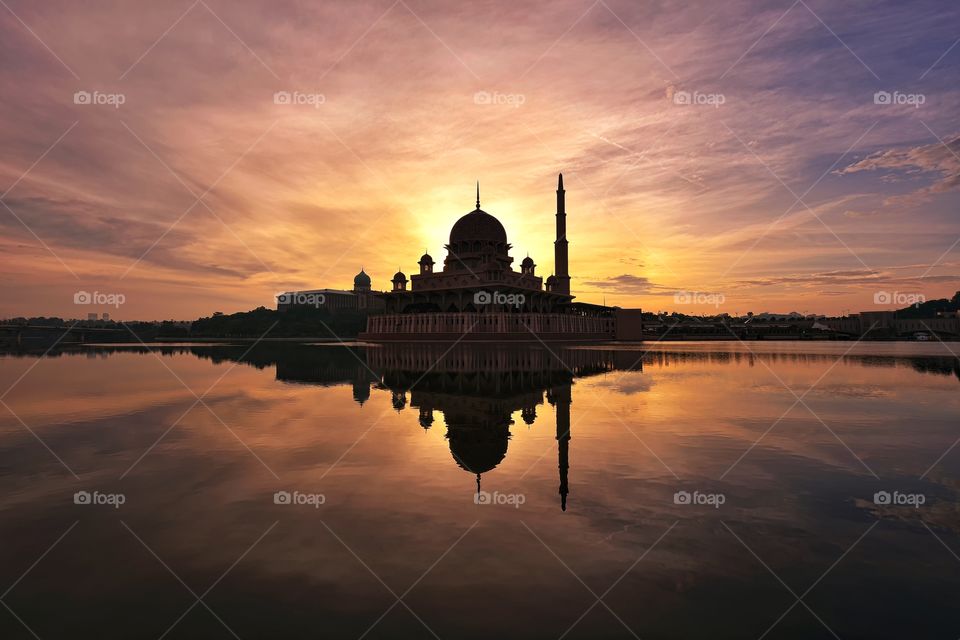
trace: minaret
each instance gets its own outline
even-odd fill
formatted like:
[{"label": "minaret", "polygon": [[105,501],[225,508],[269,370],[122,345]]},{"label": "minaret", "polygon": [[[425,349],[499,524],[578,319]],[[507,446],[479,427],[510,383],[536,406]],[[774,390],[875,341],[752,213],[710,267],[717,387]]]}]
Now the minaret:
[{"label": "minaret", "polygon": [[557,199],[556,228],[555,255],[556,284],[553,291],[569,296],[570,290],[570,279],[568,271],[568,244],[566,232],[565,192],[563,186],[562,172],[558,178]]}]

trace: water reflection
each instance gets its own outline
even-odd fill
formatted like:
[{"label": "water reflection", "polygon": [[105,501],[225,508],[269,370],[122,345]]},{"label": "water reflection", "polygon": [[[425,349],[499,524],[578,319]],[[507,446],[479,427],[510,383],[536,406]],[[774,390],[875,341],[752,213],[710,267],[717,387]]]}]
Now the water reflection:
[{"label": "water reflection", "polygon": [[[804,354],[797,345],[751,345],[756,354],[732,346],[646,345],[650,349],[437,347],[395,345],[379,348],[283,344],[92,348],[0,361],[3,387],[37,365],[4,401],[78,474],[77,481],[10,415],[0,430],[3,490],[0,578],[10,585],[77,519],[82,522],[5,600],[43,637],[159,637],[192,601],[177,584],[119,521],[137,533],[199,594],[266,532],[278,524],[217,588],[210,605],[242,637],[360,637],[393,601],[357,558],[399,593],[416,582],[409,604],[442,638],[558,638],[577,625],[566,637],[619,638],[633,635],[599,606],[579,623],[578,616],[594,601],[570,571],[599,593],[622,578],[606,602],[643,638],[760,637],[794,600],[730,531],[798,593],[817,583],[809,604],[841,637],[938,637],[956,626],[948,589],[960,588],[948,548],[958,549],[956,428],[958,362],[929,345],[898,354],[889,345],[845,354],[846,344]],[[766,637],[833,637],[799,606]],[[123,492],[129,499],[122,509],[91,510],[69,501],[77,488]],[[399,606],[368,637],[415,637],[426,631]],[[478,489],[522,492],[528,501],[521,509],[478,506],[470,497]],[[166,637],[211,637],[221,632],[199,607]],[[321,491],[329,499],[321,509],[277,506],[274,491]],[[879,490],[924,493],[923,509],[876,505],[870,498]],[[720,509],[675,503],[678,490],[724,493],[727,502]],[[795,399],[778,379],[800,392],[817,383],[805,400],[843,442],[802,407],[783,416]],[[0,637],[31,637],[15,619],[0,617]],[[99,620],[94,611],[129,610],[129,621]],[[420,584],[422,572],[479,522]],[[200,393],[217,383],[204,409],[184,387]],[[50,602],[64,603],[66,616],[49,617]],[[850,554],[845,553],[874,523],[880,523]],[[857,456],[883,479],[872,478]],[[326,527],[357,553],[352,556]]]},{"label": "water reflection", "polygon": [[[233,363],[263,370],[274,369],[276,380],[286,383],[327,387],[350,385],[354,402],[361,407],[370,400],[373,389],[388,392],[397,414],[416,417],[416,424],[428,431],[441,418],[451,459],[461,469],[475,477],[477,493],[481,491],[483,475],[497,468],[508,454],[515,414],[529,427],[538,420],[538,408],[546,403],[553,408],[556,446],[560,509],[566,511],[569,486],[572,386],[579,380],[614,372],[642,373],[644,365],[665,369],[705,364],[776,368],[786,364],[807,367],[820,363],[844,363],[867,368],[906,368],[919,373],[960,378],[960,359],[943,355],[942,345],[908,345],[927,354],[898,354],[884,343],[856,354],[845,344],[816,345],[824,352],[800,352],[788,345],[721,345],[659,344],[633,348],[512,346],[399,344],[376,347],[307,345],[274,343],[255,345],[161,345],[150,348],[127,345],[88,347],[79,350],[89,358],[103,358],[118,354],[146,354],[152,352],[165,356],[189,355],[218,364]],[[619,393],[647,392],[649,383],[634,381],[630,387],[617,376]],[[46,355],[51,358],[77,354],[78,350],[66,348]],[[30,358],[38,355],[22,353],[14,355]],[[833,394],[843,394],[845,390],[836,388]]]},{"label": "water reflection", "polygon": [[[56,348],[50,351],[0,351],[1,357],[33,359],[39,357],[54,358],[81,353],[92,359],[119,353],[156,353],[167,356],[189,354],[217,363],[239,362],[262,369],[275,367],[278,381],[325,385],[376,383],[384,371],[391,369],[427,370],[431,364],[468,363],[476,369],[521,366],[525,358],[534,366],[568,366],[578,375],[590,375],[589,362],[610,370],[626,370],[646,364],[665,366],[693,363],[762,365],[834,363],[839,362],[869,367],[892,368],[905,367],[918,372],[960,377],[960,348],[937,343],[859,343],[852,346],[842,342],[814,343],[689,343],[677,342],[628,346],[590,347],[496,347],[477,345],[457,345],[452,353],[445,356],[443,345],[384,345],[379,347],[262,343],[253,348],[243,344],[169,345],[136,346],[128,344]],[[359,388],[358,402],[368,399]],[[580,351],[590,355],[584,360],[579,355]],[[592,373],[600,373],[604,369],[593,369]]]},{"label": "water reflection", "polygon": [[[440,415],[446,430],[444,435],[454,464],[475,477],[477,493],[481,491],[483,474],[496,469],[507,457],[516,412],[528,427],[537,421],[537,408],[546,402],[554,409],[560,508],[566,511],[569,486],[572,387],[576,381],[613,372],[642,373],[644,365],[665,369],[705,365],[731,365],[777,369],[787,365],[805,368],[820,364],[831,367],[841,363],[858,367],[886,369],[906,368],[919,373],[960,378],[960,360],[940,345],[907,345],[907,353],[898,353],[900,346],[877,343],[815,345],[811,352],[799,351],[810,346],[803,344],[722,344],[694,345],[682,343],[651,345],[633,348],[512,346],[399,344],[376,347],[279,344],[237,345],[162,346],[155,350],[164,355],[189,354],[218,363],[234,362],[260,369],[274,368],[276,379],[286,383],[326,386],[351,385],[353,401],[363,407],[374,389],[390,393],[392,407],[401,415],[416,416],[418,426],[428,431]],[[641,380],[628,387],[619,373],[616,378],[619,393],[644,392],[650,388]],[[99,355],[130,351],[145,352],[142,348],[125,346],[96,348]],[[861,389],[850,391],[835,386],[833,395],[880,393]]]}]

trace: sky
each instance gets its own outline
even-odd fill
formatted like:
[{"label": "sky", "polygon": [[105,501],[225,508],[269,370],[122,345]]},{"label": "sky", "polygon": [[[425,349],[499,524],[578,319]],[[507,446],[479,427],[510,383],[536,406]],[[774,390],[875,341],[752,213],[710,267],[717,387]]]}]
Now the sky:
[{"label": "sky", "polygon": [[552,273],[556,174],[565,174],[572,291],[578,300],[685,313],[801,312],[834,314],[899,307],[916,299],[950,297],[960,289],[960,4],[953,1],[703,0],[557,0],[549,2],[379,0],[342,2],[197,0],[133,1],[1,0],[0,5],[0,317],[50,315],[72,318],[105,311],[120,319],[188,319],[273,305],[276,292],[299,288],[348,288],[362,266],[382,290],[399,266],[409,276],[425,248],[440,263],[452,223],[473,208],[478,179],[483,209],[504,223],[516,263],[529,252],[542,276]]}]

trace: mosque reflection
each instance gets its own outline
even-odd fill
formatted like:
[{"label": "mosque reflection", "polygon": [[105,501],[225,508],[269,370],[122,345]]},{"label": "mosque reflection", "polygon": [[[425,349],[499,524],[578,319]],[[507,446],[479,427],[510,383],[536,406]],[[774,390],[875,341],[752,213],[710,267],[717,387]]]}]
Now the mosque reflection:
[{"label": "mosque reflection", "polygon": [[634,353],[633,363],[626,363],[626,354],[614,352],[565,350],[560,353],[546,349],[522,348],[497,348],[460,345],[449,350],[443,345],[389,345],[367,351],[367,362],[373,372],[382,372],[382,385],[391,391],[394,408],[401,412],[408,404],[418,412],[420,426],[428,430],[434,423],[436,411],[443,415],[450,452],[458,467],[476,476],[478,496],[481,489],[482,474],[497,467],[506,456],[515,414],[519,412],[523,422],[531,426],[537,418],[537,407],[546,401],[554,407],[558,461],[560,506],[566,511],[569,465],[571,388],[575,378],[599,374],[615,369],[620,359],[621,367],[640,366]]},{"label": "mosque reflection", "polygon": [[441,414],[446,428],[445,436],[454,462],[463,470],[475,476],[479,495],[483,474],[496,468],[506,457],[516,412],[526,425],[536,422],[539,407],[546,402],[554,408],[557,447],[560,507],[567,509],[572,387],[576,379],[619,369],[641,371],[640,354],[616,351],[463,345],[392,344],[368,349],[337,348],[285,350],[269,355],[263,351],[249,354],[243,359],[259,366],[268,364],[259,358],[274,359],[277,379],[287,382],[326,385],[351,384],[355,401],[362,405],[370,398],[372,388],[389,391],[394,410],[416,415],[421,428],[431,429]]}]

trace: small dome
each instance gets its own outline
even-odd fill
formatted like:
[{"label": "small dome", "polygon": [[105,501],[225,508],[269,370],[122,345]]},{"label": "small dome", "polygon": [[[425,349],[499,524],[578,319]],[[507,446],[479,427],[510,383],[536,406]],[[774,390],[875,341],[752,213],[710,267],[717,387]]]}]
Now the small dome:
[{"label": "small dome", "polygon": [[371,278],[362,269],[354,278],[354,285],[358,286],[362,285],[369,286],[371,285]]},{"label": "small dome", "polygon": [[433,265],[434,261],[431,256],[427,253],[426,253],[420,258],[419,262],[420,264],[429,263]]},{"label": "small dome", "polygon": [[523,259],[521,263],[521,267],[530,267],[535,266],[533,260],[528,256]]},{"label": "small dome", "polygon": [[479,208],[461,217],[453,226],[450,235],[450,244],[455,245],[461,242],[471,242],[475,241],[501,243],[507,244],[507,237],[505,229],[497,218],[483,211]]},{"label": "small dome", "polygon": [[547,285],[548,284],[553,284],[557,281],[555,275],[550,275],[546,280]]},{"label": "small dome", "polygon": [[393,277],[393,282],[400,281],[404,281],[404,283],[407,279],[405,275],[400,271],[398,271]]},{"label": "small dome", "polygon": [[370,383],[364,380],[358,380],[353,382],[353,399],[362,406],[370,397]]}]

